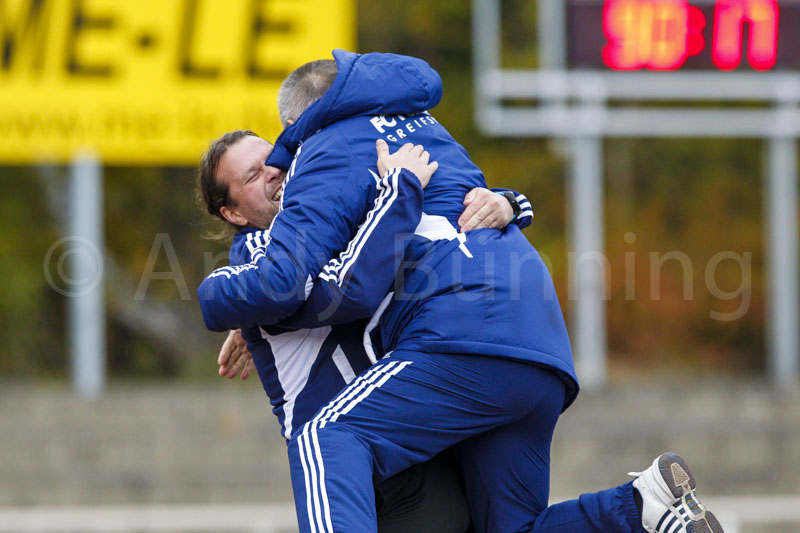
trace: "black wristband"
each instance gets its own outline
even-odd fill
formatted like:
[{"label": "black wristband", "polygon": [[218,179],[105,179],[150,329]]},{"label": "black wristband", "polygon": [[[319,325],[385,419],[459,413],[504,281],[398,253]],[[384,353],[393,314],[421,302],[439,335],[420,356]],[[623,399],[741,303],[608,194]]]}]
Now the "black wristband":
[{"label": "black wristband", "polygon": [[522,209],[519,203],[516,198],[516,195],[511,191],[497,192],[506,198],[511,206],[513,211],[513,216],[510,223],[514,222],[522,211]]}]

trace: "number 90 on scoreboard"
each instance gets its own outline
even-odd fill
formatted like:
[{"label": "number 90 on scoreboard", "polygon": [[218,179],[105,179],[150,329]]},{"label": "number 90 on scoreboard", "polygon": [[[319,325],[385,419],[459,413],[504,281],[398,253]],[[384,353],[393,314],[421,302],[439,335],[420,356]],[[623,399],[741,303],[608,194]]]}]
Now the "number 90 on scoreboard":
[{"label": "number 90 on scoreboard", "polygon": [[800,68],[800,0],[568,0],[567,9],[568,43],[568,61],[571,68],[596,68],[622,71],[645,70],[665,71],[688,70],[746,71],[793,70]]}]

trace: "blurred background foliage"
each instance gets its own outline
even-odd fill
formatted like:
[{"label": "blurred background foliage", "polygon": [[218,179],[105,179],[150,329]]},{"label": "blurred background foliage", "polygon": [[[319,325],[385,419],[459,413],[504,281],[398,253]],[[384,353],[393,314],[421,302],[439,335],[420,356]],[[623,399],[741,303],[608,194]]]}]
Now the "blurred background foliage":
[{"label": "blurred background foliage", "polygon": [[[606,140],[606,242],[609,270],[608,335],[612,376],[688,369],[701,373],[760,373],[764,365],[764,257],[762,198],[762,145],[756,141],[706,140],[617,140]],[[195,299],[195,289],[206,272],[225,263],[225,244],[201,238],[205,216],[194,200],[194,168],[109,168],[105,169],[106,242],[109,258],[108,366],[111,379],[154,378],[209,379],[216,375],[215,355],[223,336],[205,332]],[[515,188],[531,198],[537,216],[526,235],[549,260],[568,321],[570,310],[566,164],[561,143],[540,139],[491,139],[478,134],[473,119],[469,2],[458,0],[392,2],[358,1],[358,51],[388,51],[424,57],[442,74],[445,89],[443,101],[433,112],[484,169],[489,185]],[[65,380],[69,369],[65,298],[46,284],[44,258],[51,245],[67,232],[60,212],[68,171],[63,168],[5,168],[0,169],[5,194],[0,195],[0,243],[4,259],[0,264],[0,335],[4,340],[0,356],[0,377]],[[537,64],[530,34],[536,16],[534,3],[521,0],[504,2],[505,67],[532,67]],[[751,253],[749,272],[734,260],[723,261],[714,269],[716,287],[731,294],[745,285],[749,290],[737,297],[714,295],[705,277],[708,264],[720,252]],[[691,261],[691,298],[686,300],[682,265],[677,261],[666,261],[655,277],[651,274],[651,255],[681,252]],[[146,271],[176,273],[173,260],[179,263],[178,275],[140,285]],[[746,310],[736,320],[713,320],[710,313],[731,313],[741,307]],[[660,286],[660,297],[655,300],[651,284]]]}]

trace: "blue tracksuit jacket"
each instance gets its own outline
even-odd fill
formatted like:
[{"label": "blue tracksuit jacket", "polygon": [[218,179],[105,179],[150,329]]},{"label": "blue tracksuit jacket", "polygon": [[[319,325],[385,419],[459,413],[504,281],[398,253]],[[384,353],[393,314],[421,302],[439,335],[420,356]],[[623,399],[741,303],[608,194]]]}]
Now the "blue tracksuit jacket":
[{"label": "blue tracksuit jacket", "polygon": [[[199,295],[207,327],[217,330],[268,323],[307,327],[369,318],[379,327],[381,350],[400,349],[438,353],[479,354],[520,360],[554,369],[569,386],[565,408],[578,392],[567,332],[549,274],[539,255],[515,226],[502,231],[485,229],[461,234],[456,230],[464,195],[473,188],[485,186],[484,176],[466,152],[426,110],[437,104],[441,95],[441,78],[422,60],[388,54],[356,54],[334,51],[339,71],[331,88],[282,133],[268,162],[288,170],[282,206],[270,229],[268,243],[252,256],[251,265],[227,276],[213,275],[200,286]],[[395,237],[393,250],[402,252],[402,263],[393,284],[374,271],[354,283],[351,270],[368,247],[364,245],[383,217],[364,218],[377,202],[389,202],[376,189],[374,141],[382,137],[395,149],[407,141],[423,145],[440,167],[424,191],[423,214],[413,234]],[[335,283],[341,286],[347,280],[349,293],[333,313],[305,312],[301,308],[317,301],[313,294],[316,286]],[[388,290],[395,292],[392,299],[384,300]]]},{"label": "blue tracksuit jacket", "polygon": [[[367,353],[363,341],[367,321],[359,320],[345,324],[325,325],[320,316],[325,316],[326,310],[356,305],[342,299],[347,295],[360,292],[358,287],[350,288],[348,282],[358,283],[365,277],[372,277],[373,283],[378,275],[389,286],[396,270],[394,264],[402,259],[405,250],[393,247],[395,232],[413,232],[421,217],[422,191],[416,178],[407,173],[395,172],[376,183],[377,197],[395,197],[391,202],[375,202],[366,219],[381,215],[380,225],[375,225],[368,239],[362,243],[370,253],[359,254],[359,260],[352,263],[340,286],[338,277],[329,281],[321,277],[310,292],[306,304],[296,316],[295,322],[314,324],[313,328],[292,328],[285,322],[278,326],[262,325],[244,327],[241,332],[247,342],[264,389],[281,426],[282,434],[287,439],[337,393],[378,359],[381,354]],[[229,256],[230,266],[218,269],[209,277],[237,289],[244,280],[259,282],[257,265],[253,264],[252,257],[262,255],[270,232],[254,228],[240,228],[233,241]],[[531,221],[530,216],[519,218],[517,222],[522,228]],[[525,196],[517,193],[520,203],[529,205]],[[335,267],[341,257],[337,257],[329,266]]]}]

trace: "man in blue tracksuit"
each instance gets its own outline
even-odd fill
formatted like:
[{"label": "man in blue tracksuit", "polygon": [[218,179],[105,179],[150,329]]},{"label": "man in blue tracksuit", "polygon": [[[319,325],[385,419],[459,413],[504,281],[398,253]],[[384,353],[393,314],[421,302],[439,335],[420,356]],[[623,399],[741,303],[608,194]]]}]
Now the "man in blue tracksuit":
[{"label": "man in blue tracksuit", "polygon": [[[364,372],[292,437],[289,456],[301,531],[375,531],[375,509],[372,485],[453,445],[462,470],[476,531],[642,531],[642,512],[648,517],[654,501],[670,513],[671,498],[650,498],[648,486],[636,487],[647,505],[638,507],[632,483],[548,508],[549,446],[558,416],[574,400],[578,389],[567,334],[549,274],[540,258],[517,228],[460,233],[456,230],[461,198],[472,188],[484,185],[483,176],[464,150],[426,110],[438,103],[442,88],[437,74],[420,60],[385,54],[356,55],[336,50],[335,76],[325,84],[325,66],[303,66],[286,80],[290,104],[299,102],[310,87],[324,87],[320,99],[299,107],[299,115],[283,116],[288,125],[267,163],[288,170],[282,210],[273,221],[268,241],[253,251],[249,267],[207,279],[199,290],[206,325],[216,330],[256,324],[297,325],[333,323],[371,316],[378,335],[368,337],[388,355]],[[391,180],[408,173],[398,168],[376,174],[370,156],[378,138],[396,146],[408,142],[423,145],[439,168],[425,190],[421,219],[412,235],[395,243],[404,258],[388,298],[384,263],[373,269],[363,267],[373,251],[366,245],[382,216],[364,217],[370,206],[390,202],[390,195],[376,193],[376,179]],[[668,459],[674,479],[692,481],[676,460]],[[647,472],[663,471],[660,457]],[[706,517],[689,513],[686,523]],[[671,490],[675,483],[660,483]]]},{"label": "man in blue tracksuit", "polygon": [[[241,334],[230,335],[223,347],[219,361],[223,374],[233,378],[239,357],[252,355],[260,379],[281,427],[282,435],[287,439],[345,386],[372,364],[362,342],[366,321],[308,329],[297,329],[256,326],[242,329]],[[252,260],[251,256],[267,237],[270,223],[277,212],[282,191],[281,173],[264,165],[273,145],[249,131],[237,130],[226,134],[212,142],[201,163],[198,174],[198,189],[209,213],[234,225],[236,230],[229,256],[229,267],[218,270],[217,275],[224,277]],[[443,533],[465,533],[469,524],[469,513],[460,477],[449,453],[417,465],[375,486],[378,532],[436,531]],[[463,201],[467,207],[459,220],[463,227],[505,227],[510,219],[523,228],[531,223],[532,212],[525,196],[514,192],[510,202],[507,189],[475,189]],[[391,242],[396,231],[413,231],[420,218],[422,195],[414,177],[408,174],[395,189],[396,199],[382,214],[380,226],[371,235],[366,245],[372,249],[371,262],[381,263],[380,254],[396,254]],[[382,180],[376,185],[379,191],[390,185]],[[514,217],[513,206],[519,204],[518,214]],[[388,237],[386,246],[376,241]]]}]

